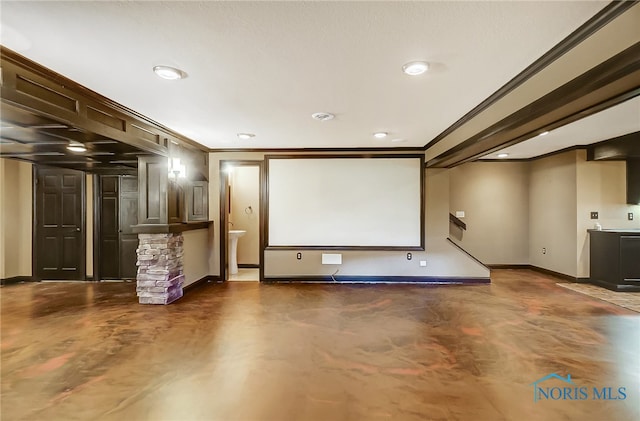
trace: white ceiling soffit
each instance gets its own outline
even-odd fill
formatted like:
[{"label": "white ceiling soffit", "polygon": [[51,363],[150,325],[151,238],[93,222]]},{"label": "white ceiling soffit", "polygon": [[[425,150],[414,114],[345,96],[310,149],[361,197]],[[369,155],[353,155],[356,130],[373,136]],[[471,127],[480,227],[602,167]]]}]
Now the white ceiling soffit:
[{"label": "white ceiling soffit", "polygon": [[525,141],[485,156],[481,159],[499,159],[498,154],[508,154],[507,159],[527,159],[579,145],[587,145],[631,133],[640,131],[640,96],[554,130],[543,136],[537,136]]},{"label": "white ceiling soffit", "polygon": [[[281,148],[422,147],[602,9],[607,1],[481,2],[140,2],[23,2],[1,1],[2,44],[47,67],[210,148]],[[152,67],[160,64],[178,67],[189,75],[186,79],[168,82],[153,75]],[[402,65],[415,59],[431,62],[431,71],[413,78],[402,73]],[[337,118],[323,123],[310,118],[313,112],[331,112]],[[372,134],[381,130],[390,133],[385,140],[375,139]],[[239,140],[236,133],[255,133],[250,140]]]}]

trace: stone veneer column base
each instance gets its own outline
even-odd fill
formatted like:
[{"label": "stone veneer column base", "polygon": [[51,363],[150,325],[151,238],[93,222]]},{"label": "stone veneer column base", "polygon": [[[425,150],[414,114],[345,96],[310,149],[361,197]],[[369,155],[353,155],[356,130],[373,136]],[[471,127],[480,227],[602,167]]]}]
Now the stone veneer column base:
[{"label": "stone veneer column base", "polygon": [[140,304],[168,304],[182,297],[184,280],[183,267],[183,234],[162,233],[164,234],[139,234],[139,245],[137,251],[137,285],[136,289]]}]

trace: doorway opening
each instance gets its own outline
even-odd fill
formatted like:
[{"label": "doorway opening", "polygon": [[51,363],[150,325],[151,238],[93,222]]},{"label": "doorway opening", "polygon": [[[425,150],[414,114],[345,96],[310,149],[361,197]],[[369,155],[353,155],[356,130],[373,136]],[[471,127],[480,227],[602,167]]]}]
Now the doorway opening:
[{"label": "doorway opening", "polygon": [[229,160],[222,160],[220,164],[220,264],[222,281],[260,281],[263,277],[263,244],[264,238],[263,207],[263,161]]}]

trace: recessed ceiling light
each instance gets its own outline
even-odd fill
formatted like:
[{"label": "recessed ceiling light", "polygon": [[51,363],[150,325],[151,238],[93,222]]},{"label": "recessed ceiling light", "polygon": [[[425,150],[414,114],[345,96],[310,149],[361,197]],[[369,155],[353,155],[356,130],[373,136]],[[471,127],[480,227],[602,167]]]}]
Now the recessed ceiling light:
[{"label": "recessed ceiling light", "polygon": [[501,153],[496,156],[499,158],[505,158],[509,156],[509,154],[505,153]]},{"label": "recessed ceiling light", "polygon": [[331,120],[335,118],[335,115],[327,112],[318,112],[313,114],[312,113],[312,118],[321,121],[326,121]]},{"label": "recessed ceiling light", "polygon": [[159,65],[153,67],[153,71],[161,78],[169,80],[176,80],[185,78],[188,75],[184,71],[170,66]]},{"label": "recessed ceiling light", "polygon": [[406,142],[406,139],[400,138],[395,138],[397,139],[392,139],[391,142],[397,143],[402,142]]},{"label": "recessed ceiling light", "polygon": [[248,140],[255,137],[255,134],[249,133],[238,133],[237,136],[240,139],[244,140]]},{"label": "recessed ceiling light", "polygon": [[373,134],[374,137],[378,139],[382,139],[384,138],[389,134],[386,132],[377,132]]},{"label": "recessed ceiling light", "polygon": [[86,152],[87,149],[86,148],[82,143],[78,142],[73,142],[73,141],[68,144],[67,149],[73,152]]},{"label": "recessed ceiling light", "polygon": [[422,74],[426,72],[429,68],[429,63],[422,61],[414,61],[405,64],[402,68],[404,73],[408,75],[414,76]]},{"label": "recessed ceiling light", "polygon": [[537,136],[545,136],[549,134],[549,131],[545,131],[541,133]]}]

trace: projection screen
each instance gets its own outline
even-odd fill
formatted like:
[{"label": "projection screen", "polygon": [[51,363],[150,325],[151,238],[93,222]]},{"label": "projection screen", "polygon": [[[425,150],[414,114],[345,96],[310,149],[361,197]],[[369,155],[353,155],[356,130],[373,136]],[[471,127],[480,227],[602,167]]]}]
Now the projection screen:
[{"label": "projection screen", "polygon": [[330,156],[303,155],[299,156],[267,156],[267,195],[268,247],[283,247],[379,248],[424,249],[424,204],[423,155]]}]

